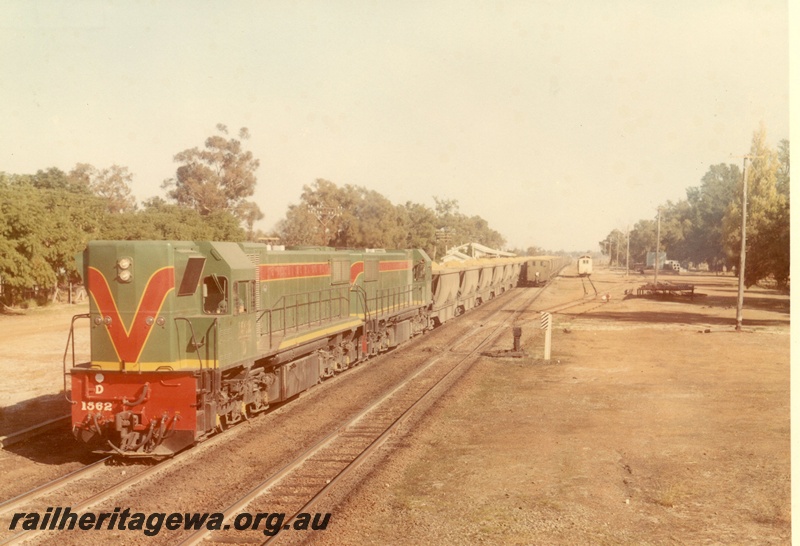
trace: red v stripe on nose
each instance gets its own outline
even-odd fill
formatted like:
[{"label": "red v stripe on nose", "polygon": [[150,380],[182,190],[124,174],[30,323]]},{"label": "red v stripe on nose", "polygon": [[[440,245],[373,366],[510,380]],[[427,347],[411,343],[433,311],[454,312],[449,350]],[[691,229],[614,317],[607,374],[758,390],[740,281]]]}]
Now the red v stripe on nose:
[{"label": "red v stripe on nose", "polygon": [[110,318],[110,324],[106,324],[106,328],[119,360],[128,363],[137,363],[153,326],[146,323],[148,317],[156,318],[160,311],[169,292],[173,290],[175,284],[173,267],[167,267],[157,270],[148,280],[137,305],[136,311],[130,324],[125,326],[107,280],[101,271],[89,266],[87,284],[88,290],[102,316]]}]

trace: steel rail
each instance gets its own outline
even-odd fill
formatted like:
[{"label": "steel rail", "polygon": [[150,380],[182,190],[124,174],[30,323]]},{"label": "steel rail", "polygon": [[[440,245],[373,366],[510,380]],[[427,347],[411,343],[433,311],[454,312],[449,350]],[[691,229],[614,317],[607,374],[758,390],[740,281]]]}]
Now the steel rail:
[{"label": "steel rail", "polygon": [[[84,511],[149,478],[159,472],[165,471],[175,466],[181,465],[191,458],[199,455],[208,449],[215,447],[220,442],[230,440],[229,436],[225,434],[218,434],[207,440],[158,463],[115,484],[76,504],[70,504],[70,508],[74,512]],[[0,546],[22,543],[50,530],[30,530],[20,532],[1,541]]]},{"label": "steel rail", "polygon": [[[595,295],[585,295],[581,298],[554,305],[548,308],[540,310],[541,312],[556,313],[560,313],[566,310],[579,305],[584,304],[597,303],[598,292],[595,286],[589,278],[589,281],[595,291]],[[626,282],[619,282],[612,285],[615,288],[627,284],[627,280]],[[588,309],[577,314],[582,314],[587,312],[592,309]],[[602,305],[601,303],[596,306]]]},{"label": "steel rail", "polygon": [[[485,327],[480,325],[471,329],[452,343],[439,354],[424,361],[423,365],[399,383],[391,390],[368,406],[358,414],[300,454],[274,474],[257,485],[223,511],[224,523],[260,496],[272,489],[341,436],[356,424],[366,417],[407,386],[416,378],[428,370],[442,358],[455,355],[449,350],[472,336],[476,330]],[[382,445],[393,431],[424,401],[432,397],[432,393],[449,378],[454,377],[457,370],[465,371],[465,363],[473,361],[480,355],[479,351],[488,343],[497,337],[507,322],[523,311],[519,310],[508,316],[498,325],[471,351],[465,355],[454,354],[461,357],[450,370],[420,396],[387,427],[342,470],[319,490],[306,505],[294,513],[293,518],[329,490],[331,486],[345,475],[362,464],[367,457]],[[210,537],[214,531],[203,529],[195,532],[186,537],[179,545],[183,546],[196,545]],[[504,311],[502,307],[486,318],[487,322]],[[540,290],[525,306],[526,310],[540,294]]]},{"label": "steel rail", "polygon": [[[226,519],[286,476],[317,452],[330,444],[348,428],[354,425],[372,411],[405,387],[418,376],[428,370],[446,354],[446,349],[443,354],[430,358],[426,363],[388,393],[302,454],[294,461],[286,465],[269,479],[265,481],[224,512]],[[218,440],[227,439],[226,435],[216,435],[199,446],[176,455],[103,490],[87,499],[71,507],[76,512],[80,512],[108,499],[157,473],[172,467],[216,444]],[[107,457],[0,504],[0,514],[5,513],[29,501],[65,486],[81,477],[85,477],[97,470],[111,457]],[[491,333],[423,395],[423,398],[466,361],[477,357],[478,350],[495,337],[503,326],[514,315],[510,315]],[[31,539],[47,531],[44,530],[31,530],[18,533],[0,542],[0,545],[17,544]],[[382,434],[380,438],[386,438],[391,431],[405,419],[402,415]],[[462,342],[484,325],[478,325],[454,342],[452,346]],[[204,536],[194,541],[189,541],[193,535],[180,544],[195,544],[211,533],[201,532]],[[420,398],[402,414],[407,415],[422,402]],[[527,303],[527,308],[539,297],[548,283]],[[502,308],[491,314],[487,321],[503,311]],[[57,419],[59,421],[70,417],[65,416]],[[356,457],[359,461],[367,457]],[[41,425],[47,426],[50,421]]]},{"label": "steel rail", "polygon": [[13,432],[7,435],[0,437],[0,448],[4,448],[24,441],[39,435],[69,419],[71,415],[65,415],[56,417],[18,431]]},{"label": "steel rail", "polygon": [[[74,512],[81,512],[109,498],[157,472],[163,470],[177,460],[177,456],[172,459],[159,463],[116,484],[99,492],[91,497],[75,505],[70,504],[70,509]],[[47,530],[30,530],[28,531],[22,531],[0,542],[0,546],[15,544],[19,544],[24,541],[27,541],[43,533],[47,532]],[[188,455],[191,452],[184,452]]]},{"label": "steel rail", "polygon": [[87,477],[96,471],[106,462],[112,457],[108,456],[71,472],[39,486],[4,502],[0,503],[0,516],[38,497],[56,490],[80,478]]},{"label": "steel rail", "polygon": [[[439,387],[444,385],[443,393],[457,381],[480,354],[480,350],[499,336],[505,326],[509,322],[514,322],[518,316],[528,309],[541,294],[540,290],[523,308],[515,311],[494,328],[474,349],[465,355],[442,377],[428,389],[410,406],[399,416],[372,442],[336,475],[331,479],[308,501],[288,519],[286,525],[291,524],[300,513],[308,512],[331,490],[338,481],[357,469],[366,461],[368,457],[383,445],[394,431],[409,418],[416,408],[431,398],[434,402],[433,394]],[[265,546],[279,540],[280,534],[285,526],[274,535],[263,541],[260,546]],[[505,310],[501,308],[490,316],[488,320]],[[452,344],[460,343],[464,337],[471,336],[471,331]]]}]

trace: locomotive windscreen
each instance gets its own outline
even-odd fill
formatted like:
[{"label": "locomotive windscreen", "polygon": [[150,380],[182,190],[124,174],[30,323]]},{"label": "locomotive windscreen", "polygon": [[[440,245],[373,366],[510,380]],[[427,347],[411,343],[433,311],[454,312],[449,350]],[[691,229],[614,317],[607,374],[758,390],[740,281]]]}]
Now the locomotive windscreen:
[{"label": "locomotive windscreen", "polygon": [[178,291],[178,296],[189,296],[194,294],[199,284],[199,282],[204,266],[206,260],[205,257],[189,257],[187,263]]}]

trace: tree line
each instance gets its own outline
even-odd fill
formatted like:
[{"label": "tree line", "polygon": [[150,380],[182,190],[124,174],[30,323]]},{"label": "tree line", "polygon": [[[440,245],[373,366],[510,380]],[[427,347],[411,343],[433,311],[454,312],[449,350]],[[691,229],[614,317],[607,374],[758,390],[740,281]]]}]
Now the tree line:
[{"label": "tree line", "polygon": [[493,248],[501,248],[506,242],[500,233],[490,228],[487,221],[479,216],[468,216],[460,212],[458,201],[434,197],[435,205],[433,209],[422,204],[409,202],[397,206],[380,193],[360,186],[347,185],[340,187],[326,179],[317,179],[313,184],[304,186],[299,203],[290,205],[284,218],[278,223],[276,234],[287,245],[313,244],[334,247],[411,248],[422,248],[435,259],[451,247],[470,242],[477,242]]},{"label": "tree line", "polygon": [[[660,207],[661,214],[659,251],[666,252],[668,258],[696,265],[706,264],[711,271],[731,270],[738,267],[741,250],[741,231],[743,171],[738,165],[721,163],[710,167],[701,180],[699,186],[687,188],[686,198],[674,203],[670,201]],[[776,150],[768,145],[764,126],[754,132],[750,151],[747,155],[747,219],[745,285],[751,286],[765,279],[773,280],[779,287],[787,287],[789,281],[790,237],[790,146],[788,140],[782,140]],[[610,256],[611,263],[624,264],[629,236],[630,264],[645,264],[647,252],[655,252],[657,225],[656,216],[638,221],[627,234],[615,228],[599,243],[602,253]]]},{"label": "tree line", "polygon": [[472,241],[500,249],[506,240],[481,217],[462,214],[456,200],[435,198],[435,208],[409,202],[398,206],[376,191],[319,179],[303,188],[299,203],[291,205],[274,230],[268,234],[254,228],[255,222],[263,218],[263,212],[251,199],[255,191],[259,161],[244,145],[250,134],[242,127],[235,138],[229,135],[227,126],[218,124],[217,133],[207,138],[202,147],[193,147],[173,156],[178,166],[173,177],[163,181],[164,197],[153,197],[137,205],[131,190],[133,175],[126,167],[115,165],[102,169],[80,162],[68,173],[54,167],[31,174],[0,173],[0,301],[12,306],[28,299],[43,300],[59,286],[78,280],[75,257],[90,240],[192,240],[257,241],[271,236],[288,245],[317,245],[343,247],[423,248],[432,256],[441,255],[449,247]]}]

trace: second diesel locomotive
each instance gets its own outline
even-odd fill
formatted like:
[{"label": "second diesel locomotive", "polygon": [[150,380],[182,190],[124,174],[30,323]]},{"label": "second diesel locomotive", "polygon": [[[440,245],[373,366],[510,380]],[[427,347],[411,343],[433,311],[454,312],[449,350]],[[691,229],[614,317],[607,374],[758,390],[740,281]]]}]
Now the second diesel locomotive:
[{"label": "second diesel locomotive", "polygon": [[569,256],[533,256],[531,257],[526,257],[522,267],[520,279],[520,284],[525,285],[540,286],[547,283],[563,269],[570,261]]},{"label": "second diesel locomotive", "polygon": [[102,451],[128,457],[162,457],[170,455],[302,391],[364,359],[391,348],[515,286],[526,258],[499,258],[476,263],[436,268],[423,250],[336,250],[319,246],[273,252],[264,244],[248,243],[157,241],[91,241],[83,255],[84,278],[90,297],[90,314],[78,316],[90,320],[91,361],[71,365],[72,428],[77,438]]},{"label": "second diesel locomotive", "polygon": [[593,261],[591,255],[583,255],[578,258],[577,265],[577,270],[578,276],[591,276],[593,267]]}]

